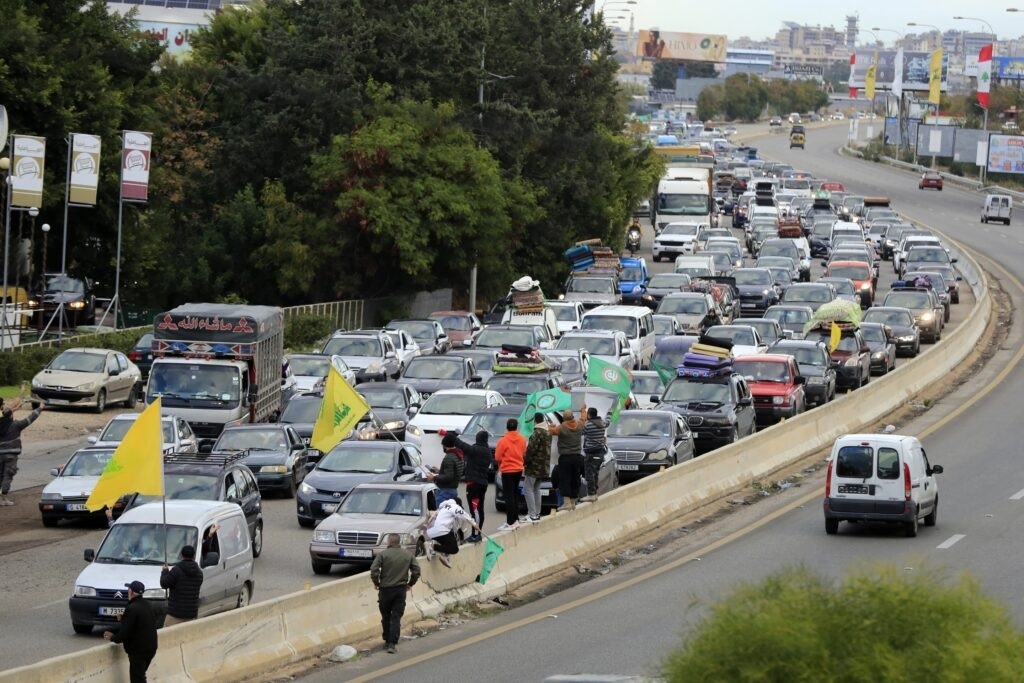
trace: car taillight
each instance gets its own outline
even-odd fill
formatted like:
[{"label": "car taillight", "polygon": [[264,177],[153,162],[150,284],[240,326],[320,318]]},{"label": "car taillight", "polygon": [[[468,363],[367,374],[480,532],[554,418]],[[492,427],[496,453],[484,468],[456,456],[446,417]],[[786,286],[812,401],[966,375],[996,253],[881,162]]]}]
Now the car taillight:
[{"label": "car taillight", "polygon": [[129,360],[136,361],[141,359],[141,353],[137,350],[132,350],[128,355]]},{"label": "car taillight", "polygon": [[908,463],[904,463],[903,467],[904,483],[904,492],[906,501],[911,501],[911,490],[912,488],[911,477]]},{"label": "car taillight", "polygon": [[827,469],[825,487],[825,494],[826,498],[830,495],[831,485],[833,470],[833,462],[831,459],[828,464]]}]

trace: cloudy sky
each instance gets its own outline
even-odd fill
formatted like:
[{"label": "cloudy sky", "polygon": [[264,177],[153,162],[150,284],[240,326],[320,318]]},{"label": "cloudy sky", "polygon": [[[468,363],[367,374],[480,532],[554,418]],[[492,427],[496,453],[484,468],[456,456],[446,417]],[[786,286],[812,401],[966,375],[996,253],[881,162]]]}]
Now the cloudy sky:
[{"label": "cloudy sky", "polygon": [[[987,30],[979,21],[953,20],[953,16],[966,15],[983,19],[991,24],[1001,39],[1024,35],[1024,13],[1007,13],[1006,8],[1015,6],[1024,9],[1024,0],[853,0],[842,4],[825,0],[721,0],[717,1],[649,0],[635,0],[636,5],[628,5],[622,0],[606,0],[605,16],[624,15],[633,10],[636,29],[657,28],[666,31],[725,34],[731,39],[746,36],[756,39],[773,38],[784,20],[813,25],[832,26],[845,31],[847,14],[859,14],[861,30],[860,41],[870,40],[869,34],[863,30],[875,27],[892,29],[906,33],[921,33],[931,30],[906,26],[908,22],[934,25],[941,29]],[[878,38],[890,44],[896,36],[891,32],[879,32]],[[605,0],[596,0],[599,10]],[[628,26],[628,19],[617,24]]]}]

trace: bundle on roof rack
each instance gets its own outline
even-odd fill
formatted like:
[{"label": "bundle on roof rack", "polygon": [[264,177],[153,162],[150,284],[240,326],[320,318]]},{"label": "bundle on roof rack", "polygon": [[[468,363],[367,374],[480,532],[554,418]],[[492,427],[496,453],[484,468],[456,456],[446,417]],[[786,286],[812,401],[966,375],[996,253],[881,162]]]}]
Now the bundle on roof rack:
[{"label": "bundle on roof rack", "polygon": [[859,328],[861,318],[861,309],[859,304],[848,300],[841,300],[837,299],[822,305],[804,326],[805,333],[815,329],[830,329],[833,323],[842,330]]},{"label": "bundle on roof rack", "polygon": [[508,344],[502,346],[500,350],[495,353],[495,359],[492,365],[492,371],[496,373],[525,373],[542,371],[547,369],[547,365],[537,349],[526,346],[512,345]]}]

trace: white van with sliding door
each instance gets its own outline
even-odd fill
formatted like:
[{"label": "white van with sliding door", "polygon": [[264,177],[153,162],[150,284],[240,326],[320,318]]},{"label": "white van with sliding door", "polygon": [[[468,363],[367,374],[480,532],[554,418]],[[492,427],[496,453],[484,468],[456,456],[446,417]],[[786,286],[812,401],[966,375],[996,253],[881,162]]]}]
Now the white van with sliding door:
[{"label": "white van with sliding door", "polygon": [[1013,200],[1010,195],[990,194],[986,196],[981,216],[981,223],[987,223],[993,221],[1002,222],[1010,226],[1012,212]]},{"label": "white van with sliding door", "polygon": [[825,529],[828,534],[837,534],[840,522],[884,522],[900,524],[909,538],[917,535],[919,522],[923,521],[926,526],[935,526],[937,519],[938,491],[934,475],[943,473],[940,465],[931,466],[921,442],[913,436],[869,434],[853,434],[839,437],[834,444],[828,461],[824,502]]},{"label": "white van with sliding door", "polygon": [[655,340],[653,314],[650,309],[640,306],[614,305],[603,305],[590,310],[584,314],[580,327],[581,330],[610,330],[624,332],[635,360],[635,369],[647,369],[654,351]]}]

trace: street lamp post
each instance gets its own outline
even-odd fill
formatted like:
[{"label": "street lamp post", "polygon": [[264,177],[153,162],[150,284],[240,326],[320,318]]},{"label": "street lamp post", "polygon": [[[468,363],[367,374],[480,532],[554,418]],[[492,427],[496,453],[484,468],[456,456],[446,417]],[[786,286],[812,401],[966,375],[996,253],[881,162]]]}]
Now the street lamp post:
[{"label": "street lamp post", "polygon": [[[45,291],[47,258],[48,234],[50,227],[49,223],[44,223],[41,227],[44,241],[43,246],[41,270],[41,282],[40,292]],[[40,339],[42,339],[42,333],[44,329],[42,306],[40,306],[38,321],[38,328]]]},{"label": "street lamp post", "polygon": [[608,0],[610,1],[603,2],[600,7],[600,12],[603,13],[606,7],[616,5],[628,5],[632,6],[638,4],[637,0]]}]

